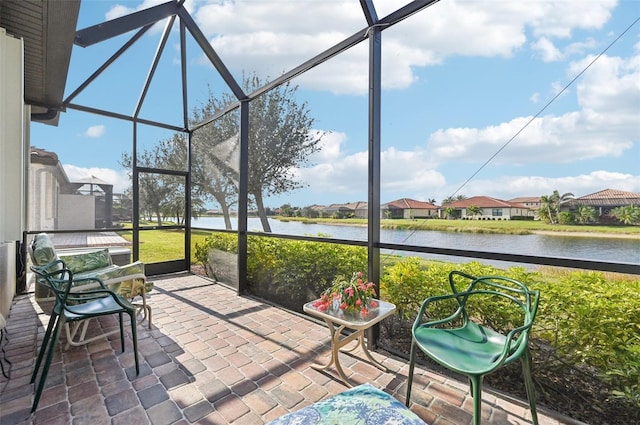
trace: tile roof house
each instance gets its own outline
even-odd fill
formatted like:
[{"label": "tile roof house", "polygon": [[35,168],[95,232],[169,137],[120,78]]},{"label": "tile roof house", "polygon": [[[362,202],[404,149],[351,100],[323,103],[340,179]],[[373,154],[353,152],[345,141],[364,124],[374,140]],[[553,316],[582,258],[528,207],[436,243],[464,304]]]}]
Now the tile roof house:
[{"label": "tile roof house", "polygon": [[[534,217],[534,210],[521,203],[507,201],[485,196],[476,196],[462,200],[453,202],[449,204],[443,205],[442,209],[451,207],[455,210],[452,218],[487,220],[509,220],[515,217]],[[469,210],[470,207],[477,207],[481,210],[479,214],[473,214]]]},{"label": "tile roof house", "polygon": [[321,208],[321,215],[326,216],[337,218],[367,218],[368,205],[367,202],[361,201],[354,202],[345,204],[332,204]]},{"label": "tile roof house", "polygon": [[612,189],[606,189],[598,192],[573,199],[566,204],[572,209],[582,206],[591,206],[599,212],[599,215],[609,215],[612,210],[619,207],[631,205],[640,206],[640,193],[635,193]]},{"label": "tile roof house", "polygon": [[408,219],[429,218],[438,218],[438,207],[431,203],[405,198],[392,201],[385,204],[381,205],[381,214],[383,218],[389,218],[393,219],[400,218]]},{"label": "tile roof house", "polygon": [[368,210],[368,203],[364,201],[359,201],[352,203],[346,204],[346,208],[351,208],[353,211],[355,219],[356,218],[367,218]]}]

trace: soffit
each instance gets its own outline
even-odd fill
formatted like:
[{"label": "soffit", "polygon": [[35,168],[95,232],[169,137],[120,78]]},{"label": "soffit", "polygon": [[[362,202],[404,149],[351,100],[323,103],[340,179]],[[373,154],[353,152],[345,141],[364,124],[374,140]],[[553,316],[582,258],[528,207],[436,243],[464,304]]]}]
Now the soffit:
[{"label": "soffit", "polygon": [[6,29],[7,33],[24,41],[24,81],[25,103],[32,105],[32,120],[57,125],[63,99],[81,0],[0,0],[0,26]]}]

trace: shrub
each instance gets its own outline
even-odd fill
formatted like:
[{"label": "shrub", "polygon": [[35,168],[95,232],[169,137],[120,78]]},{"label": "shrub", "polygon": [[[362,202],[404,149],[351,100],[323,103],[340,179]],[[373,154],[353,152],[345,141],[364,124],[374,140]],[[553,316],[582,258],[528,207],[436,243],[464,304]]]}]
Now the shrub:
[{"label": "shrub", "polygon": [[[564,363],[578,366],[583,365],[594,368],[602,379],[609,383],[618,396],[627,393],[629,401],[637,404],[640,399],[640,369],[636,367],[640,346],[640,280],[618,279],[614,282],[605,278],[604,273],[578,271],[558,276],[557,281],[537,285],[543,294],[537,321],[537,335],[552,344]],[[611,375],[610,371],[618,371]]]},{"label": "shrub", "polygon": [[[350,275],[355,271],[367,272],[367,248],[320,242],[296,241],[251,235],[248,239],[247,275],[249,293],[274,302],[294,311],[301,312],[303,304],[316,298],[328,287],[337,275]],[[206,239],[203,244],[197,244],[195,256],[208,270],[208,251],[213,248],[231,252],[237,252],[237,238],[233,235],[217,233]]]},{"label": "shrub", "polygon": [[404,321],[412,318],[420,307],[422,300],[431,295],[440,294],[444,293],[442,275],[434,277],[429,271],[436,269],[425,269],[422,265],[420,258],[413,258],[408,258],[398,262],[394,265],[386,268],[381,278],[380,289],[382,298],[396,305],[397,313]]},{"label": "shrub", "polygon": [[563,211],[558,214],[558,223],[561,224],[567,225],[568,224],[575,224],[576,220],[575,221],[575,216],[572,212],[564,211]]},{"label": "shrub", "polygon": [[[520,281],[526,284],[535,274],[528,272],[522,267],[512,267],[506,272],[478,262],[472,262],[462,265],[432,262],[427,266],[424,260],[415,257],[401,260],[394,265],[386,268],[381,279],[381,294],[384,299],[395,304],[399,315],[404,321],[415,317],[423,301],[428,297],[450,293],[449,273],[455,269],[475,276],[490,275],[503,275]],[[513,317],[514,312],[508,313],[494,305],[480,307],[478,306],[471,310],[477,317],[499,329],[503,329],[517,320]],[[442,309],[435,303],[432,309],[426,312],[426,318],[441,317],[444,312],[448,310],[448,306],[442,304]],[[496,318],[496,311],[500,311],[503,316]],[[458,290],[465,289],[459,286]]]}]

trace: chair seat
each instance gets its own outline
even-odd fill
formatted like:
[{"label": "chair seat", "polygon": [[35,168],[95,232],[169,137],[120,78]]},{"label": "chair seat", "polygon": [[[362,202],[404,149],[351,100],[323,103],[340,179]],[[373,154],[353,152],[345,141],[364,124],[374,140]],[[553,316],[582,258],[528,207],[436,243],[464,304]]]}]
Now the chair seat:
[{"label": "chair seat", "polygon": [[[76,305],[69,306],[65,309],[64,314],[68,321],[85,319],[88,316],[95,316],[113,314],[123,311],[123,307],[115,301],[114,297],[104,297],[92,301]],[[120,297],[120,301],[129,309],[133,310],[135,308],[126,300]],[[62,314],[60,305],[56,305],[55,309],[57,314]]]},{"label": "chair seat", "polygon": [[486,373],[487,369],[498,359],[505,345],[505,336],[470,321],[465,327],[453,329],[446,329],[423,327],[416,329],[415,337],[422,350],[433,358],[438,359],[439,363],[446,367],[454,369],[466,374],[481,375]]}]

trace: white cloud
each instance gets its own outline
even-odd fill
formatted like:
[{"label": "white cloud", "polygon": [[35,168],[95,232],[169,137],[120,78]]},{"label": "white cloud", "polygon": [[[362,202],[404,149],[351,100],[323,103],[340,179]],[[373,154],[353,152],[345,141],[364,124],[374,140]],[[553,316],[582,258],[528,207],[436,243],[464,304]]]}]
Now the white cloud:
[{"label": "white cloud", "polygon": [[[338,160],[341,156],[341,146],[347,141],[347,134],[340,132],[334,132],[323,135],[320,144],[320,151],[316,153],[311,157],[309,158],[311,163],[322,162],[329,162]],[[315,130],[313,137],[319,136],[321,132],[320,130]]]},{"label": "white cloud", "polygon": [[531,17],[529,24],[533,29],[535,36],[541,36],[567,38],[571,36],[572,32],[576,29],[600,29],[609,19],[611,15],[611,10],[617,6],[619,0],[580,1],[563,0],[559,1],[547,1],[527,2],[521,6],[531,11]]},{"label": "white cloud", "polygon": [[[589,30],[601,28],[610,18],[610,12],[617,4],[617,0],[603,0],[596,2],[579,2],[567,0],[524,2],[480,2],[465,0],[451,0],[435,4],[405,20],[402,24],[383,31],[383,88],[406,88],[417,80],[413,68],[441,64],[446,58],[455,56],[510,57],[525,46],[530,32],[539,40],[530,40],[546,61],[557,60],[584,47],[584,43],[577,42],[561,50],[554,46],[553,38],[567,39],[577,29]],[[367,26],[359,2],[347,0],[324,2],[305,2],[295,1],[279,2],[275,8],[272,3],[242,0],[193,1],[194,18],[215,49],[233,71],[257,72],[262,77],[275,76],[294,67]],[[323,71],[308,73],[300,80],[307,87],[342,93],[365,94],[367,87],[366,41],[352,52],[347,52],[319,67]],[[382,17],[403,5],[394,0],[375,1],[377,13]]]},{"label": "white cloud", "polygon": [[563,55],[560,50],[555,47],[552,41],[545,37],[542,37],[536,41],[532,45],[532,49],[538,52],[542,58],[543,62],[554,62],[562,59]]},{"label": "white cloud", "polygon": [[400,151],[394,148],[390,148],[382,152],[381,157],[382,169],[381,171],[382,191],[401,191],[410,194],[428,193],[441,187],[445,184],[446,180],[444,176],[440,172],[435,169],[434,164],[425,152],[421,151]]},{"label": "white cloud", "polygon": [[134,10],[136,9],[122,5],[118,4],[114,6],[105,14],[105,19],[108,20],[112,20],[122,16],[130,14],[136,11]]},{"label": "white cloud", "polygon": [[[509,122],[481,129],[469,128],[457,128],[436,131],[429,139],[429,149],[437,159],[444,162],[454,160],[471,163],[480,163],[487,160],[504,147],[502,151],[492,159],[492,165],[511,164],[516,165],[573,162],[603,157],[618,157],[633,146],[633,138],[622,128],[617,130],[604,127],[589,130],[589,116],[582,113],[568,113],[559,117],[549,116],[535,119],[529,123],[530,117],[516,118]],[[521,130],[520,134],[507,145],[508,141]]]},{"label": "white cloud", "polygon": [[533,94],[532,95],[530,98],[531,102],[535,104],[537,104],[539,102],[540,98],[540,93],[537,92]]},{"label": "white cloud", "polygon": [[581,55],[585,53],[589,49],[594,49],[598,46],[596,40],[590,38],[586,40],[581,42],[577,42],[571,43],[564,48],[564,57],[570,56]]},{"label": "white cloud", "polygon": [[[640,54],[626,59],[618,57],[602,56],[591,66],[577,85],[577,93],[580,106],[585,110],[597,115],[600,120],[608,118],[615,119],[616,124],[621,125],[631,120],[635,121],[634,127],[637,132],[638,105],[640,105]],[[589,65],[594,60],[592,55],[579,61],[572,63],[569,69],[569,74],[573,74]]]},{"label": "white cloud", "polygon": [[[561,115],[543,115],[531,121],[531,117],[518,117],[506,122],[481,128],[453,128],[437,130],[428,139],[428,149],[437,160],[444,161],[456,159],[471,162],[480,162],[488,159],[512,138],[517,137],[493,160],[493,164],[538,164],[571,162],[606,157],[620,157],[638,141],[638,107],[640,99],[640,56],[625,58],[603,56],[592,65],[577,83],[576,90],[580,110],[568,112]],[[589,64],[593,58],[586,58],[571,65],[567,74],[575,75]]]},{"label": "white cloud", "polygon": [[[637,116],[640,97],[640,56],[625,58],[603,56],[576,83],[575,91],[580,109],[557,115],[543,115],[537,118],[517,117],[505,122],[480,128],[451,128],[438,130],[429,137],[426,149],[403,150],[394,146],[382,152],[382,190],[386,201],[399,196],[426,199],[433,197],[439,200],[451,195],[457,188],[451,177],[445,178],[441,170],[446,164],[467,162],[475,165],[467,166],[470,175],[524,127],[524,130],[488,164],[494,168],[506,165],[534,165],[576,163],[587,160],[621,157],[638,142],[639,131]],[[462,193],[487,194],[504,199],[528,195],[533,196],[558,191],[571,192],[579,196],[610,188],[636,192],[640,190],[640,176],[612,171],[601,170],[563,177],[525,176],[503,176],[485,180],[475,178],[464,187]],[[328,195],[349,194],[366,194],[367,165],[368,158],[366,152],[346,153],[342,151],[348,140],[348,134],[338,132],[325,136],[323,150],[314,157],[316,165],[307,169],[296,170],[296,175],[304,181],[312,184],[312,190]],[[575,75],[589,63],[592,58],[585,58],[570,65],[566,74]]]},{"label": "white cloud", "polygon": [[115,170],[107,168],[89,167],[89,168],[77,166],[69,164],[64,164],[63,167],[70,182],[75,182],[95,176],[109,184],[113,185],[113,193],[122,193],[131,186],[130,180],[125,170]]},{"label": "white cloud", "polygon": [[465,186],[461,193],[473,196],[481,194],[489,194],[494,197],[506,200],[523,196],[538,196],[552,193],[556,190],[561,193],[573,193],[575,197],[583,196],[609,188],[637,193],[640,189],[640,175],[635,175],[609,171],[599,170],[588,173],[571,176],[556,177],[536,176],[504,176],[489,180],[475,180]]},{"label": "white cloud", "polygon": [[[405,150],[390,148],[382,153],[382,190],[386,200],[395,199],[396,195],[424,199],[434,197],[439,200],[451,195],[458,187],[438,170],[448,163],[467,162],[477,164],[469,168],[468,176],[523,128],[526,128],[490,163],[491,167],[506,165],[534,165],[576,163],[587,160],[621,157],[638,142],[638,107],[640,100],[640,56],[625,58],[603,56],[576,83],[575,91],[580,109],[557,115],[544,115],[535,119],[528,117],[517,117],[505,122],[480,128],[451,128],[438,130],[430,136],[426,149]],[[488,180],[474,179],[463,187],[462,193],[487,194],[504,199],[528,195],[534,196],[559,190],[580,196],[609,188],[640,192],[640,175],[602,170],[559,177],[505,175]],[[297,175],[313,185],[313,190],[330,194],[366,194],[367,154],[363,152],[346,155],[341,151],[347,140],[347,134],[335,133],[325,140],[325,149],[315,157],[320,162],[310,169],[298,170]],[[585,68],[592,58],[585,58],[570,65],[566,73],[571,76]]]},{"label": "white cloud", "polygon": [[88,128],[83,134],[85,137],[94,138],[98,138],[105,134],[105,126],[103,125],[96,125]]},{"label": "white cloud", "polygon": [[[299,180],[308,184],[312,184],[313,190],[328,195],[354,195],[366,196],[367,191],[368,167],[368,152],[358,152],[347,155],[340,149],[344,141],[344,135],[330,134],[323,142],[326,148],[314,158],[324,160],[308,168],[298,169],[294,172]],[[381,153],[381,179],[383,192],[393,192],[400,191],[404,193],[403,197],[411,197],[426,199],[427,195],[423,195],[443,186],[445,182],[444,176],[434,168],[434,164],[430,161],[425,152],[415,151],[403,151],[392,147]]]}]

